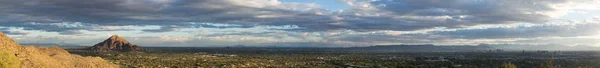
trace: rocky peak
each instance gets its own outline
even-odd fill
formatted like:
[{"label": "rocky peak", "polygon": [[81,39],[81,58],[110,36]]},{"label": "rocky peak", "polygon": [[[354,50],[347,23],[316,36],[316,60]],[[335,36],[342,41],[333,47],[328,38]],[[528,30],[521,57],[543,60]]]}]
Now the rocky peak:
[{"label": "rocky peak", "polygon": [[125,39],[117,35],[112,35],[109,39],[117,41],[120,41],[127,42]]},{"label": "rocky peak", "polygon": [[128,41],[121,37],[117,35],[114,35],[104,41],[97,44],[90,48],[93,50],[102,51],[141,51],[142,49],[142,48],[136,45],[129,43]]}]

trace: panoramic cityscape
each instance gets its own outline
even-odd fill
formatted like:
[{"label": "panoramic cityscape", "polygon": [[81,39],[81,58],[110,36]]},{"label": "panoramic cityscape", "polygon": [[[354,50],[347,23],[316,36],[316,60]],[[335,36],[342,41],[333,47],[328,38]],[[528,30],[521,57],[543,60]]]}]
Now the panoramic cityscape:
[{"label": "panoramic cityscape", "polygon": [[0,0],[0,68],[600,68],[600,0]]}]

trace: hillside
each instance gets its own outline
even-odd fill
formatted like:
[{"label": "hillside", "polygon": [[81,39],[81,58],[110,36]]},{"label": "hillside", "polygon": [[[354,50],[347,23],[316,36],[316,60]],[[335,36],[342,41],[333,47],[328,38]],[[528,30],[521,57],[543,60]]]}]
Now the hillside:
[{"label": "hillside", "polygon": [[118,65],[112,64],[106,61],[99,57],[84,57],[77,55],[73,55],[62,49],[57,47],[44,48],[40,48],[33,46],[22,46],[4,34],[0,32],[0,68],[57,68],[118,68]]}]

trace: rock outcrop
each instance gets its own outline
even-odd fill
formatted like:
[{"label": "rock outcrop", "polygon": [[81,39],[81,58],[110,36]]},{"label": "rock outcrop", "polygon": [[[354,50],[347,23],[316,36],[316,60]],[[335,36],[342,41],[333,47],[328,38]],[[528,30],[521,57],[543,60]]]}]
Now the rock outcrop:
[{"label": "rock outcrop", "polygon": [[139,46],[129,43],[128,41],[123,38],[118,36],[119,35],[114,35],[104,41],[97,44],[90,48],[91,50],[100,51],[115,51],[130,52],[143,51],[143,49]]},{"label": "rock outcrop", "polygon": [[98,57],[84,57],[68,53],[67,51],[57,47],[45,48],[40,48],[33,46],[22,46],[4,34],[0,32],[0,68],[118,68],[118,65],[112,64]]}]

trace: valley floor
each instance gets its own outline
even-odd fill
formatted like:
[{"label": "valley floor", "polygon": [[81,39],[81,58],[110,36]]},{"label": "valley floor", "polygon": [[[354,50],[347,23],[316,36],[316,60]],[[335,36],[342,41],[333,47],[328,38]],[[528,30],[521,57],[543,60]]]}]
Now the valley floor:
[{"label": "valley floor", "polygon": [[70,49],[69,52],[86,56],[98,56],[110,61],[112,63],[118,64],[124,67],[141,67],[145,68],[150,67],[191,68],[189,67],[252,67],[306,67],[311,68],[318,67],[322,68],[343,67],[364,67],[415,68],[437,68],[441,67],[456,68],[498,68],[504,66],[515,66],[521,68],[560,67],[563,68],[575,68],[579,67],[586,68],[591,68],[600,67],[600,56],[600,52],[588,51],[566,51],[562,52],[556,51],[549,52],[531,51],[492,52],[382,52],[360,51],[344,49],[328,48],[168,48],[155,47],[151,48],[144,48],[149,51],[133,53],[123,52],[108,52],[100,53],[84,50]]}]

